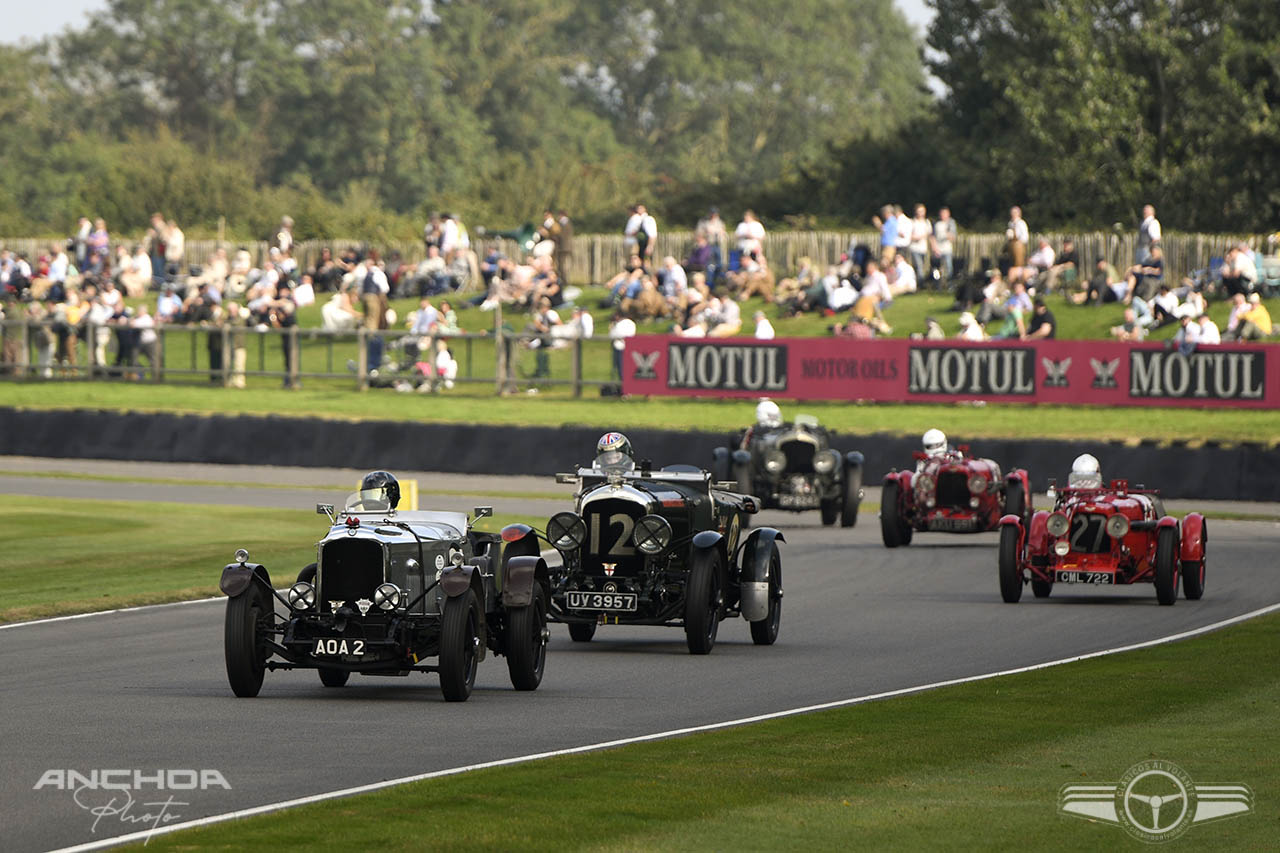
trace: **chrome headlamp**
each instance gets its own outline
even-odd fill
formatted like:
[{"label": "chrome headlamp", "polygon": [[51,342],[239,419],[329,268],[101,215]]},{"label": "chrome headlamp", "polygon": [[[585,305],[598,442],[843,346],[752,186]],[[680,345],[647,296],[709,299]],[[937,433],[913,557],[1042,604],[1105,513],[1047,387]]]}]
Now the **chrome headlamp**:
[{"label": "chrome headlamp", "polygon": [[1113,538],[1121,538],[1129,532],[1130,526],[1128,518],[1124,514],[1117,513],[1110,516],[1107,520],[1105,526],[1106,532]]},{"label": "chrome headlamp", "polygon": [[234,558],[237,562],[242,564],[248,561],[249,553],[246,549],[237,549],[235,553]]},{"label": "chrome headlamp", "polygon": [[1070,550],[1070,544],[1065,540],[1061,540],[1055,543],[1054,548],[1055,553],[1059,556],[1066,556]]},{"label": "chrome headlamp", "polygon": [[297,582],[289,590],[286,597],[289,605],[293,610],[302,611],[313,609],[316,601],[316,591],[314,585],[308,582]]},{"label": "chrome headlamp", "polygon": [[839,454],[835,450],[827,449],[816,454],[813,460],[813,466],[815,471],[820,474],[827,474],[831,473],[838,467],[840,460]]},{"label": "chrome headlamp", "polygon": [[372,602],[380,609],[386,611],[394,610],[400,606],[403,597],[400,588],[393,583],[387,582],[378,586],[375,590]]},{"label": "chrome headlamp", "polygon": [[1046,524],[1047,532],[1054,536],[1061,536],[1066,534],[1069,528],[1069,519],[1064,513],[1058,512],[1054,512],[1049,517]]},{"label": "chrome headlamp", "polygon": [[786,458],[784,453],[775,448],[766,452],[764,456],[764,465],[767,472],[775,475],[780,473],[786,468]]},{"label": "chrome headlamp", "polygon": [[653,515],[647,515],[640,518],[636,524],[633,536],[633,540],[637,548],[646,554],[654,555],[661,552],[669,545],[672,535],[672,529],[669,523],[661,516]]},{"label": "chrome headlamp", "polygon": [[915,482],[915,489],[923,493],[928,493],[934,491],[935,483],[933,477],[927,474],[922,473],[917,475]]},{"label": "chrome headlamp", "polygon": [[979,474],[973,474],[968,479],[968,485],[969,491],[973,494],[980,494],[986,491],[988,482],[986,478]]},{"label": "chrome headlamp", "polygon": [[585,523],[581,516],[568,511],[555,514],[548,522],[546,530],[546,539],[559,551],[572,551],[581,548],[586,539],[587,532]]}]

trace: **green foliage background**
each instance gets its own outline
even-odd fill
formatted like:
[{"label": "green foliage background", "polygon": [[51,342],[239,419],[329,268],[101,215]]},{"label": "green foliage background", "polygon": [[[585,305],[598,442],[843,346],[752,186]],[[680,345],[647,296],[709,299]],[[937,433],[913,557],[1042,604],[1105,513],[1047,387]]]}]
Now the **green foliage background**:
[{"label": "green foliage background", "polygon": [[1280,219],[1280,5],[1254,0],[931,0],[937,17],[922,42],[890,0],[738,0],[616,0],[112,0],[91,24],[40,43],[0,48],[0,234],[65,234],[79,215],[103,216],[116,231],[141,229],[153,209],[173,215],[192,236],[212,233],[223,216],[233,237],[264,237],[282,212],[295,216],[299,238],[359,235],[372,240],[415,237],[430,209],[453,209],[475,224],[505,227],[534,217],[546,203],[567,207],[582,230],[617,230],[626,201],[644,198],[667,225],[691,225],[708,204],[721,204],[732,217],[749,204],[773,222],[863,223],[883,201],[949,203],[966,225],[1001,224],[1009,203],[1020,202],[1035,227],[1131,223],[1141,202],[1154,201],[1167,225],[1188,230],[1264,230]]}]

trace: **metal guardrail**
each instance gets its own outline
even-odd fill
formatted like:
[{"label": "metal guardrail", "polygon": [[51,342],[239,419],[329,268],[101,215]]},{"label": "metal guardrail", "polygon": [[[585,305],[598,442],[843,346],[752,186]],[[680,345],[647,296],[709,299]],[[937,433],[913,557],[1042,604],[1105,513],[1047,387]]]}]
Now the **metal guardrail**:
[{"label": "metal guardrail", "polygon": [[[73,326],[49,320],[17,319],[0,321],[0,379],[36,381],[142,381],[158,383],[193,383],[203,380],[228,388],[245,387],[251,379],[274,379],[287,388],[300,387],[303,381],[323,380],[361,390],[376,387],[440,390],[455,384],[491,384],[498,395],[545,387],[569,387],[574,395],[610,382],[610,358],[594,352],[602,347],[612,351],[609,339],[560,338],[513,331],[502,326],[501,312],[495,312],[495,332],[419,336],[399,330],[352,329],[344,331],[291,327],[165,324],[155,327],[155,342],[142,344],[138,328],[84,323]],[[433,371],[438,341],[446,341],[458,370],[448,381]]]}]

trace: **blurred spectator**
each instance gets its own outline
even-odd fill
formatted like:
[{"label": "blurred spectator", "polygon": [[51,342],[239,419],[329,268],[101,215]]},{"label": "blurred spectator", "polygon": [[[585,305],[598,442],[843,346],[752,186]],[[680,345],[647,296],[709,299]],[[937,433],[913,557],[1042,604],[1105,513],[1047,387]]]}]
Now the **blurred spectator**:
[{"label": "blurred spectator", "polygon": [[317,288],[322,291],[338,291],[344,272],[334,259],[330,248],[326,246],[321,248],[320,253],[311,271],[312,278]]},{"label": "blurred spectator", "polygon": [[734,234],[738,249],[743,257],[750,256],[759,259],[763,254],[763,244],[766,234],[764,226],[757,218],[753,210],[747,209],[743,215],[743,219],[736,228]]},{"label": "blurred spectator", "polygon": [[753,254],[743,254],[739,271],[728,274],[730,285],[735,291],[739,300],[744,301],[757,294],[763,297],[766,302],[773,302],[775,279],[768,265],[768,261],[763,252]]},{"label": "blurred spectator", "polygon": [[1198,319],[1199,331],[1197,343],[1202,345],[1206,344],[1211,345],[1221,344],[1221,339],[1220,330],[1207,313],[1200,315]]},{"label": "blurred spectator", "polygon": [[730,337],[738,334],[742,328],[741,312],[737,302],[729,297],[719,301],[719,306],[708,315],[708,337]]},{"label": "blurred spectator", "polygon": [[410,314],[406,321],[406,326],[409,330],[411,335],[422,337],[434,335],[437,331],[439,312],[432,304],[430,298],[424,297],[420,300],[419,308]]},{"label": "blurred spectator", "polygon": [[1010,219],[1006,227],[1006,237],[1005,258],[1008,264],[1007,269],[1021,268],[1026,265],[1027,250],[1030,238],[1028,225],[1022,217],[1022,211],[1020,207],[1015,205],[1010,210]]},{"label": "blurred spectator", "polygon": [[76,234],[73,238],[77,268],[82,272],[86,271],[89,266],[90,256],[90,238],[93,228],[90,218],[81,216],[78,221]]},{"label": "blurred spectator", "polygon": [[362,315],[356,308],[352,301],[350,290],[339,290],[321,307],[322,328],[331,331],[354,331]]},{"label": "blurred spectator", "polygon": [[1058,289],[1060,280],[1068,287],[1075,283],[1079,275],[1079,257],[1073,240],[1068,238],[1063,241],[1063,249],[1043,276],[1039,277],[1035,283],[1040,292],[1051,293]]},{"label": "blurred spectator", "polygon": [[1227,253],[1222,270],[1222,282],[1227,296],[1232,296],[1236,293],[1242,293],[1247,296],[1254,291],[1257,280],[1257,268],[1247,244],[1241,243],[1231,248]]},{"label": "blurred spectator", "polygon": [[772,340],[775,336],[775,331],[773,326],[762,311],[756,311],[753,316],[754,324],[755,322],[754,337],[758,340]]},{"label": "blurred spectator", "polygon": [[1197,321],[1189,314],[1183,314],[1180,318],[1181,328],[1174,334],[1173,343],[1181,354],[1188,355],[1194,351],[1199,339],[1200,327]]},{"label": "blurred spectator", "polygon": [[428,221],[423,230],[424,251],[427,251],[433,244],[438,249],[442,247],[443,233],[443,221],[441,215],[437,212],[432,212],[429,216]]},{"label": "blurred spectator", "polygon": [[1160,222],[1156,219],[1154,206],[1147,204],[1142,209],[1143,218],[1139,226],[1136,244],[1135,266],[1143,266],[1150,256],[1151,250],[1162,239],[1162,231]]},{"label": "blurred spectator", "polygon": [[1056,320],[1047,305],[1043,297],[1036,297],[1034,307],[1028,324],[1026,333],[1022,336],[1022,340],[1050,339],[1056,338]]},{"label": "blurred spectator", "polygon": [[[140,365],[139,356],[146,358],[150,370],[153,377],[158,364],[157,350],[158,350],[155,318],[149,313],[147,305],[144,303],[138,306],[136,315],[131,319],[131,324],[137,335],[135,345],[129,363],[130,368],[135,368]],[[140,370],[136,371],[130,370],[130,378],[143,379],[147,373]]]},{"label": "blurred spectator", "polygon": [[933,233],[933,224],[928,220],[926,207],[922,204],[916,204],[914,210],[914,215],[910,222],[910,229],[908,250],[916,281],[922,283],[926,281],[930,270],[929,262],[930,256],[930,243]]},{"label": "blurred spectator", "polygon": [[687,273],[700,272],[706,272],[713,263],[713,253],[712,248],[704,234],[697,233],[694,239],[694,244],[686,261],[683,266]]},{"label": "blurred spectator", "polygon": [[[1176,313],[1179,303],[1178,297],[1173,293],[1167,283],[1162,282],[1159,287],[1158,292],[1148,304],[1153,326],[1157,328],[1177,321]],[[1135,298],[1135,304],[1139,301]]]},{"label": "blurred spectator", "polygon": [[624,298],[621,303],[622,310],[629,316],[638,321],[651,320],[668,315],[668,307],[654,280],[649,275],[643,275],[640,280],[640,287],[634,296]]},{"label": "blurred spectator", "polygon": [[271,245],[280,250],[282,254],[286,254],[291,253],[294,247],[294,242],[293,231],[294,221],[291,216],[286,215],[281,218],[279,226],[272,238]]},{"label": "blurred spectator", "polygon": [[1131,267],[1126,276],[1126,286],[1124,301],[1129,304],[1136,297],[1148,301],[1152,299],[1163,279],[1164,265],[1161,246],[1157,244],[1151,246],[1145,261],[1141,264]]},{"label": "blurred spectator", "polygon": [[51,304],[35,300],[27,305],[25,315],[26,321],[36,325],[29,329],[29,339],[36,356],[36,375],[42,378],[51,378],[56,339],[52,327],[53,321]]},{"label": "blurred spectator", "polygon": [[629,208],[630,215],[624,228],[624,246],[631,248],[647,263],[652,256],[655,248],[657,237],[657,229],[656,220],[648,213],[644,204],[637,203]]},{"label": "blurred spectator", "polygon": [[863,318],[856,315],[850,316],[847,322],[834,324],[829,329],[834,336],[865,340],[874,339],[875,332],[871,325]]},{"label": "blurred spectator", "polygon": [[980,342],[985,340],[986,336],[982,327],[977,321],[973,313],[965,311],[960,314],[959,321],[960,330],[957,335],[957,339],[962,340]]},{"label": "blurred spectator", "polygon": [[526,343],[528,347],[536,350],[536,365],[533,378],[550,377],[550,361],[547,352],[552,341],[552,330],[562,324],[562,320],[554,309],[550,299],[543,297],[538,302],[536,310],[529,325],[525,329],[526,333],[539,335]]},{"label": "blurred spectator", "polygon": [[436,341],[436,353],[434,362],[435,380],[432,387],[443,386],[446,390],[454,387],[458,371],[458,365],[446,340],[442,338]]},{"label": "blurred spectator", "polygon": [[775,290],[774,297],[775,304],[782,305],[787,313],[794,314],[797,309],[797,301],[804,291],[815,284],[816,273],[813,267],[812,261],[808,256],[804,256],[799,259],[799,267],[795,276],[786,278],[779,282]]},{"label": "blurred spectator", "polygon": [[1110,334],[1121,342],[1140,342],[1146,337],[1146,328],[1139,324],[1135,309],[1131,307],[1125,307],[1123,314],[1123,320],[1121,324],[1111,327]]},{"label": "blurred spectator", "polygon": [[697,222],[694,235],[703,237],[707,242],[718,250],[721,244],[727,240],[727,227],[721,218],[718,207],[709,207],[708,214]]},{"label": "blurred spectator", "polygon": [[1076,304],[1092,303],[1101,304],[1119,300],[1127,290],[1127,285],[1121,281],[1114,267],[1102,256],[1097,257],[1094,270],[1088,281],[1082,284],[1083,292],[1072,295],[1072,301]]},{"label": "blurred spectator", "polygon": [[109,262],[109,248],[110,240],[104,219],[99,218],[95,220],[94,227],[88,238],[89,258],[89,268],[96,273],[101,273]]},{"label": "blurred spectator", "polygon": [[911,217],[906,214],[902,206],[894,204],[894,214],[897,218],[896,247],[895,256],[907,257],[911,241],[912,227]]},{"label": "blurred spectator", "polygon": [[883,205],[878,216],[873,216],[872,223],[880,232],[881,264],[887,266],[891,264],[897,252],[898,226],[898,221],[892,205]]},{"label": "blurred spectator", "polygon": [[438,321],[437,319],[438,334],[445,335],[456,335],[461,334],[457,314],[452,307],[450,302],[443,299],[440,303]]},{"label": "blurred spectator", "polygon": [[635,322],[623,314],[621,310],[616,310],[612,316],[609,331],[609,337],[612,342],[613,352],[613,369],[615,378],[621,382],[623,374],[623,357],[625,346],[625,339],[635,335],[637,330]]},{"label": "blurred spectator", "polygon": [[556,243],[555,261],[557,278],[563,287],[570,287],[569,272],[574,249],[574,225],[566,210],[560,208],[556,215],[556,220],[559,230],[559,234]]},{"label": "blurred spectator", "polygon": [[[880,271],[878,264],[874,261],[869,261],[860,293],[861,299],[868,299],[877,310],[882,310],[892,304],[893,294],[886,275]],[[898,261],[895,257],[895,266]]]},{"label": "blurred spectator", "polygon": [[161,294],[157,299],[155,314],[155,320],[159,323],[172,323],[179,316],[182,310],[182,300],[177,296],[174,283],[170,282],[164,286]]},{"label": "blurred spectator", "polygon": [[952,218],[950,208],[944,205],[939,210],[937,219],[934,223],[931,244],[934,266],[941,278],[944,288],[954,275],[954,245],[958,238],[956,221]]},{"label": "blurred spectator", "polygon": [[453,283],[447,271],[445,260],[441,255],[440,250],[436,245],[428,245],[427,250],[427,255],[417,266],[414,278],[417,288],[417,295],[426,296],[448,292],[453,289]]},{"label": "blurred spectator", "polygon": [[916,292],[918,285],[915,269],[905,255],[900,254],[895,257],[892,267],[885,271],[891,295],[895,297]]},{"label": "blurred spectator", "polygon": [[673,256],[667,256],[663,262],[663,267],[658,273],[661,292],[669,307],[678,306],[684,298],[688,287],[688,281],[686,271],[682,266],[678,264]]},{"label": "blurred spectator", "polygon": [[185,259],[185,235],[174,220],[170,219],[166,224],[164,244],[164,266],[162,270],[157,271],[156,279],[168,280],[178,274]]},{"label": "blurred spectator", "polygon": [[[1236,322],[1234,329],[1229,322],[1227,334],[1223,337],[1228,340],[1251,341],[1259,341],[1270,337],[1273,331],[1272,321],[1267,308],[1261,302],[1260,295],[1256,292],[1248,295],[1247,306],[1236,317],[1233,309],[1233,318]],[[1242,295],[1237,294],[1236,299],[1243,299]]]}]

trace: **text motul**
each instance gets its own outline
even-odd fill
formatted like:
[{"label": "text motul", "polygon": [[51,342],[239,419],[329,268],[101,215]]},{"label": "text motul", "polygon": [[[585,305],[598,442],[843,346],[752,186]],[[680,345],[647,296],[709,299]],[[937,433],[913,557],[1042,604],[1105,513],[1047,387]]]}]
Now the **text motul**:
[{"label": "text motul", "polygon": [[1265,385],[1265,358],[1262,352],[1193,352],[1188,356],[1176,351],[1135,351],[1130,353],[1130,395],[1134,397],[1163,397],[1229,399],[1257,399],[1263,397]]},{"label": "text motul", "polygon": [[672,388],[764,391],[779,392],[787,389],[787,367],[786,348],[781,346],[744,346],[709,344],[673,344],[668,349],[668,386]]},{"label": "text motul", "polygon": [[921,394],[1031,395],[1035,393],[1034,349],[1026,348],[911,348],[909,362],[909,392]]}]

